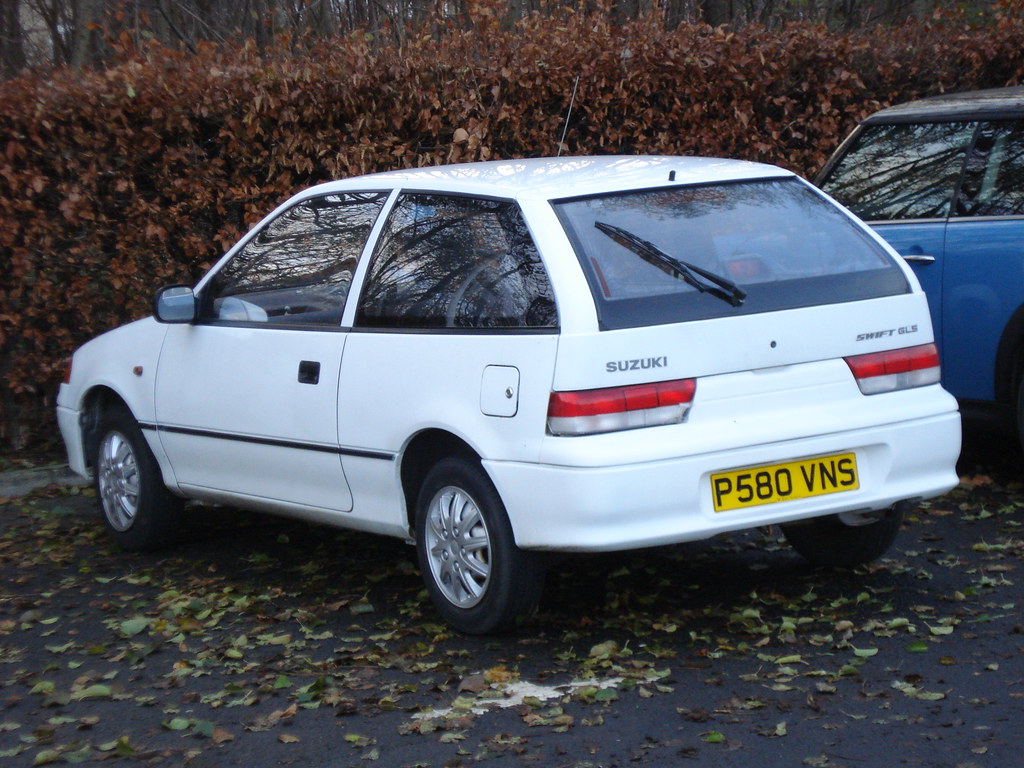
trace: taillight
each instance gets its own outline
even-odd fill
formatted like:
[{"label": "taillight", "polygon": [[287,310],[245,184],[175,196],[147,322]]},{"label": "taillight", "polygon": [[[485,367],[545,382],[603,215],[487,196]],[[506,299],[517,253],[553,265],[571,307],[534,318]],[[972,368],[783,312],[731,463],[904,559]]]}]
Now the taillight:
[{"label": "taillight", "polygon": [[693,399],[696,386],[694,378],[655,383],[589,390],[550,393],[548,414],[548,430],[552,435],[577,436],[684,422]]},{"label": "taillight", "polygon": [[940,364],[938,352],[934,343],[920,346],[874,353],[845,358],[856,379],[861,392],[866,395],[870,395],[935,384],[940,381]]}]

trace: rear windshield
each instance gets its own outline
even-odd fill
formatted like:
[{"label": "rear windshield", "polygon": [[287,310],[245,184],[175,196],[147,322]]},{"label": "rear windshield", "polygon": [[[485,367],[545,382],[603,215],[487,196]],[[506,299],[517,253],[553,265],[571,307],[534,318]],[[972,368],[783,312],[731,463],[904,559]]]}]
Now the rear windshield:
[{"label": "rear windshield", "polygon": [[909,292],[903,273],[887,253],[842,212],[801,181],[791,178],[679,187],[560,200],[553,204],[584,270],[597,304],[601,328],[612,329],[748,314],[867,299]]}]

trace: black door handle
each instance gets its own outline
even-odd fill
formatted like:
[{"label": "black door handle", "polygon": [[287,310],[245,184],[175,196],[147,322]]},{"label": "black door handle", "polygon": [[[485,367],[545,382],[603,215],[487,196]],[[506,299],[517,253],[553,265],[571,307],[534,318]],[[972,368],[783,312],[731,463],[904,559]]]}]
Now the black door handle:
[{"label": "black door handle", "polygon": [[319,383],[320,367],[320,363],[316,361],[308,361],[304,360],[299,362],[298,373],[298,382],[304,384],[310,384],[315,385]]}]

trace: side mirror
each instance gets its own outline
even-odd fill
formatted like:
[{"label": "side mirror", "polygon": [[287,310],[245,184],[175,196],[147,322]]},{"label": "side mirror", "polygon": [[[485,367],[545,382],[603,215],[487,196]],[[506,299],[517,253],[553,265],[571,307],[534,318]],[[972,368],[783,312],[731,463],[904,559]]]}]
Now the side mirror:
[{"label": "side mirror", "polygon": [[195,321],[197,312],[197,304],[195,295],[191,286],[181,285],[174,285],[161,288],[157,293],[154,300],[154,313],[157,320],[163,323],[191,323]]}]

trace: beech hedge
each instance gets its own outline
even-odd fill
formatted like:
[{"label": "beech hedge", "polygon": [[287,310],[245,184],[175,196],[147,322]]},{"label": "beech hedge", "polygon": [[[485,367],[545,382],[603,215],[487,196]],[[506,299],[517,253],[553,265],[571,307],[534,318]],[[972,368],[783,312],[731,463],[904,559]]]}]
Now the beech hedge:
[{"label": "beech hedge", "polygon": [[561,154],[660,153],[735,157],[774,163],[811,176],[858,119],[887,104],[940,92],[1019,84],[1024,74],[1024,22],[1011,13],[986,27],[972,28],[953,16],[906,27],[837,34],[818,26],[730,29],[687,24],[669,30],[655,17],[615,26],[603,15],[535,16],[509,28],[483,10],[469,28],[406,38],[401,46],[358,33],[297,55],[285,45],[270,58],[249,48],[205,47],[193,55],[156,47],[124,52],[121,63],[102,71],[62,71],[13,79],[0,84],[0,450],[17,450],[54,439],[53,400],[70,351],[92,336],[150,312],[150,296],[160,284],[194,281],[263,214],[299,188],[324,180],[381,170],[470,161],[556,154],[574,85],[578,89]]}]

